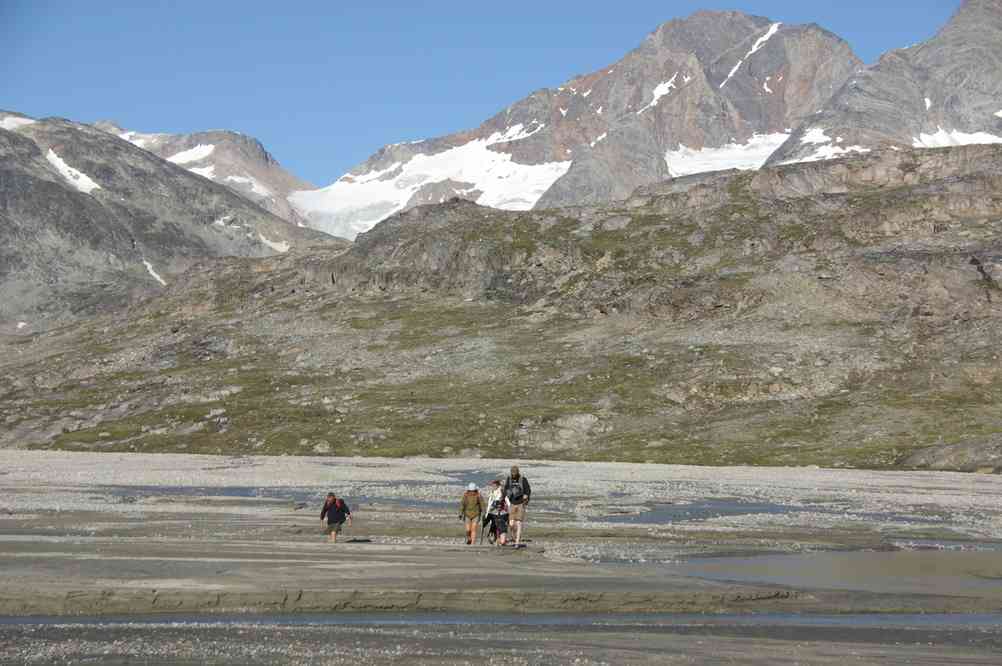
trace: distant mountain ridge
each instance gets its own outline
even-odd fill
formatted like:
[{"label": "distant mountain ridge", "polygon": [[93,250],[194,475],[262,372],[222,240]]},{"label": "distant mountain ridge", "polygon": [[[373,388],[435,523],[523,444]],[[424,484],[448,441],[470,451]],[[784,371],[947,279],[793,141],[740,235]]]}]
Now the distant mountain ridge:
[{"label": "distant mountain ridge", "polygon": [[[290,233],[283,221],[352,239],[398,211],[458,198],[499,209],[522,210],[623,201],[640,188],[698,173],[840,158],[881,149],[928,148],[976,143],[1002,143],[1002,0],[965,0],[944,28],[925,43],[887,53],[873,66],[866,68],[842,39],[816,25],[791,25],[738,12],[701,12],[665,23],[616,63],[519,100],[474,129],[426,140],[388,145],[327,187],[317,189],[284,170],[256,139],[226,130],[179,134],[134,132],[107,121],[88,126],[57,119],[36,120],[13,112],[0,112],[0,169],[8,179],[0,184],[0,213],[9,224],[0,231],[0,282],[9,288],[0,319],[32,311],[50,295],[67,292],[53,302],[57,311],[80,298],[67,296],[68,285],[92,282],[111,265],[116,272],[108,285],[141,266],[141,280],[156,286],[200,257],[265,255],[325,238],[320,232]],[[144,245],[151,224],[168,239]],[[99,245],[98,255],[64,252]],[[139,263],[134,249],[154,248]],[[21,282],[3,283],[15,274]]]},{"label": "distant mountain ridge", "polygon": [[883,147],[921,148],[1002,142],[1002,0],[965,0],[945,27],[928,42],[886,53],[875,66],[866,68],[842,39],[814,24],[795,26],[741,13],[704,11],[665,23],[619,62],[516,102],[475,129],[427,140],[388,145],[327,187],[289,196],[293,206],[314,227],[351,238],[393,213],[419,205],[457,197],[493,207],[514,210],[588,204],[627,198],[635,188],[680,176],[733,168],[754,170],[762,165],[834,159]]},{"label": "distant mountain ridge", "polygon": [[878,63],[855,74],[817,114],[804,123],[770,159],[773,164],[837,157],[848,152],[865,152],[883,146],[929,148],[971,144],[1002,143],[1002,0],[965,0],[947,24],[927,42],[885,53]]},{"label": "distant mountain ridge", "polygon": [[295,176],[283,168],[257,139],[229,130],[211,130],[186,134],[144,133],[128,130],[110,121],[100,121],[93,126],[115,135],[201,176],[222,184],[285,220],[303,226],[304,221],[286,199],[291,192],[313,189],[313,185]]},{"label": "distant mountain ridge", "polygon": [[557,88],[540,90],[510,106],[476,129],[429,140],[387,146],[333,184],[320,190],[292,193],[289,201],[314,227],[350,238],[395,212],[420,204],[439,202],[456,196],[493,207],[517,210],[622,199],[639,186],[679,175],[723,168],[757,168],[804,118],[818,110],[862,63],[843,40],[815,25],[791,26],[740,12],[702,12],[666,23],[619,62],[588,75],[577,77]]},{"label": "distant mountain ridge", "polygon": [[1002,0],[965,0],[945,27],[928,42],[886,53],[875,66],[865,67],[844,40],[814,24],[792,25],[738,12],[703,11],[665,23],[617,63],[517,101],[476,128],[426,140],[388,145],[330,185],[318,189],[285,171],[255,139],[219,129],[189,134],[138,133],[104,121],[96,126],[227,187],[290,222],[352,239],[395,212],[456,197],[499,209],[520,210],[600,203],[626,198],[638,187],[697,173],[838,158],[883,147],[929,147],[1002,142]]},{"label": "distant mountain ridge", "polygon": [[225,256],[262,257],[333,239],[321,232],[292,225],[230,190],[95,127],[58,118],[34,119],[20,114],[0,111],[0,293],[0,324],[40,329],[42,319],[50,322],[128,302],[134,298],[169,286],[173,275],[204,259]]}]

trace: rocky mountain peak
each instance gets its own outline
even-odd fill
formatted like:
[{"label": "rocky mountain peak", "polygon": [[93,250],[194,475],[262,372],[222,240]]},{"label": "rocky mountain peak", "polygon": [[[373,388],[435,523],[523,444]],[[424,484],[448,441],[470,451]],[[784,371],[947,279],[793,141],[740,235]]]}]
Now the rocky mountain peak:
[{"label": "rocky mountain peak", "polygon": [[1002,143],[1002,0],[972,0],[962,4],[952,18],[934,37],[920,44],[888,52],[874,65],[858,72],[827,102],[816,116],[806,119],[793,135],[770,159],[771,163],[822,159],[889,146],[927,148],[972,144]]},{"label": "rocky mountain peak", "polygon": [[324,234],[289,224],[226,187],[190,172],[185,160],[168,160],[112,135],[107,129],[56,118],[37,119],[0,111],[0,293],[0,324],[16,322],[38,331],[70,317],[121,305],[169,286],[177,274],[201,259],[224,256],[265,257],[329,239]]},{"label": "rocky mountain peak", "polygon": [[962,0],[958,9],[946,27],[962,22],[987,20],[997,23],[1002,15],[1002,0]]},{"label": "rocky mountain peak", "polygon": [[232,130],[218,129],[187,134],[145,133],[127,130],[113,121],[100,121],[94,126],[179,165],[198,175],[225,186],[285,220],[303,226],[303,220],[290,205],[287,198],[292,191],[313,190],[313,185],[296,177],[285,170],[257,139]]},{"label": "rocky mountain peak", "polygon": [[638,186],[675,176],[726,168],[758,168],[787,137],[790,129],[823,105],[861,63],[841,39],[811,26],[792,26],[741,12],[701,12],[663,24],[617,63],[571,79],[556,88],[539,90],[507,107],[475,129],[433,139],[387,146],[327,187],[313,192],[296,192],[289,198],[296,210],[318,228],[352,238],[393,213],[457,196],[491,207],[514,210],[600,202],[625,197]]}]

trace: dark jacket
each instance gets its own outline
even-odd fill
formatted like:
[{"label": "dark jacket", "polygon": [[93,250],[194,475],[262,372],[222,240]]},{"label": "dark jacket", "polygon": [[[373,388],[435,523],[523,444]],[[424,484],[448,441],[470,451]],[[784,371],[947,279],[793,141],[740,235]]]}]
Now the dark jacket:
[{"label": "dark jacket", "polygon": [[346,502],[338,497],[333,504],[329,505],[325,504],[321,513],[321,520],[327,519],[328,524],[335,524],[345,522],[346,518],[352,514]]},{"label": "dark jacket", "polygon": [[524,475],[520,475],[518,481],[508,476],[503,485],[503,490],[504,494],[509,500],[512,505],[518,505],[527,503],[531,495],[531,488],[527,479]]}]

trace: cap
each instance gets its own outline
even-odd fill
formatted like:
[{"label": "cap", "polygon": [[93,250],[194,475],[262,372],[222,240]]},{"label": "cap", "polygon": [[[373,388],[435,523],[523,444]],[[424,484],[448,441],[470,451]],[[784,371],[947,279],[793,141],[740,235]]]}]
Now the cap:
[{"label": "cap", "polygon": [[477,490],[477,486],[476,484],[472,482],[468,484],[467,489],[469,491],[473,491]]},{"label": "cap", "polygon": [[497,486],[501,484],[501,481],[497,479],[494,479],[490,481],[488,485],[493,485]]}]

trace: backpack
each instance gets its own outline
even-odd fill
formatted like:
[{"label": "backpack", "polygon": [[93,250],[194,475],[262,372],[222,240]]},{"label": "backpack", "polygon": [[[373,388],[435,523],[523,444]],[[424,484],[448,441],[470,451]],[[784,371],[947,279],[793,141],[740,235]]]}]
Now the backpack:
[{"label": "backpack", "polygon": [[509,500],[512,504],[517,504],[521,502],[524,497],[524,492],[522,484],[522,477],[520,477],[519,481],[515,481],[509,476],[507,483],[507,493]]}]

